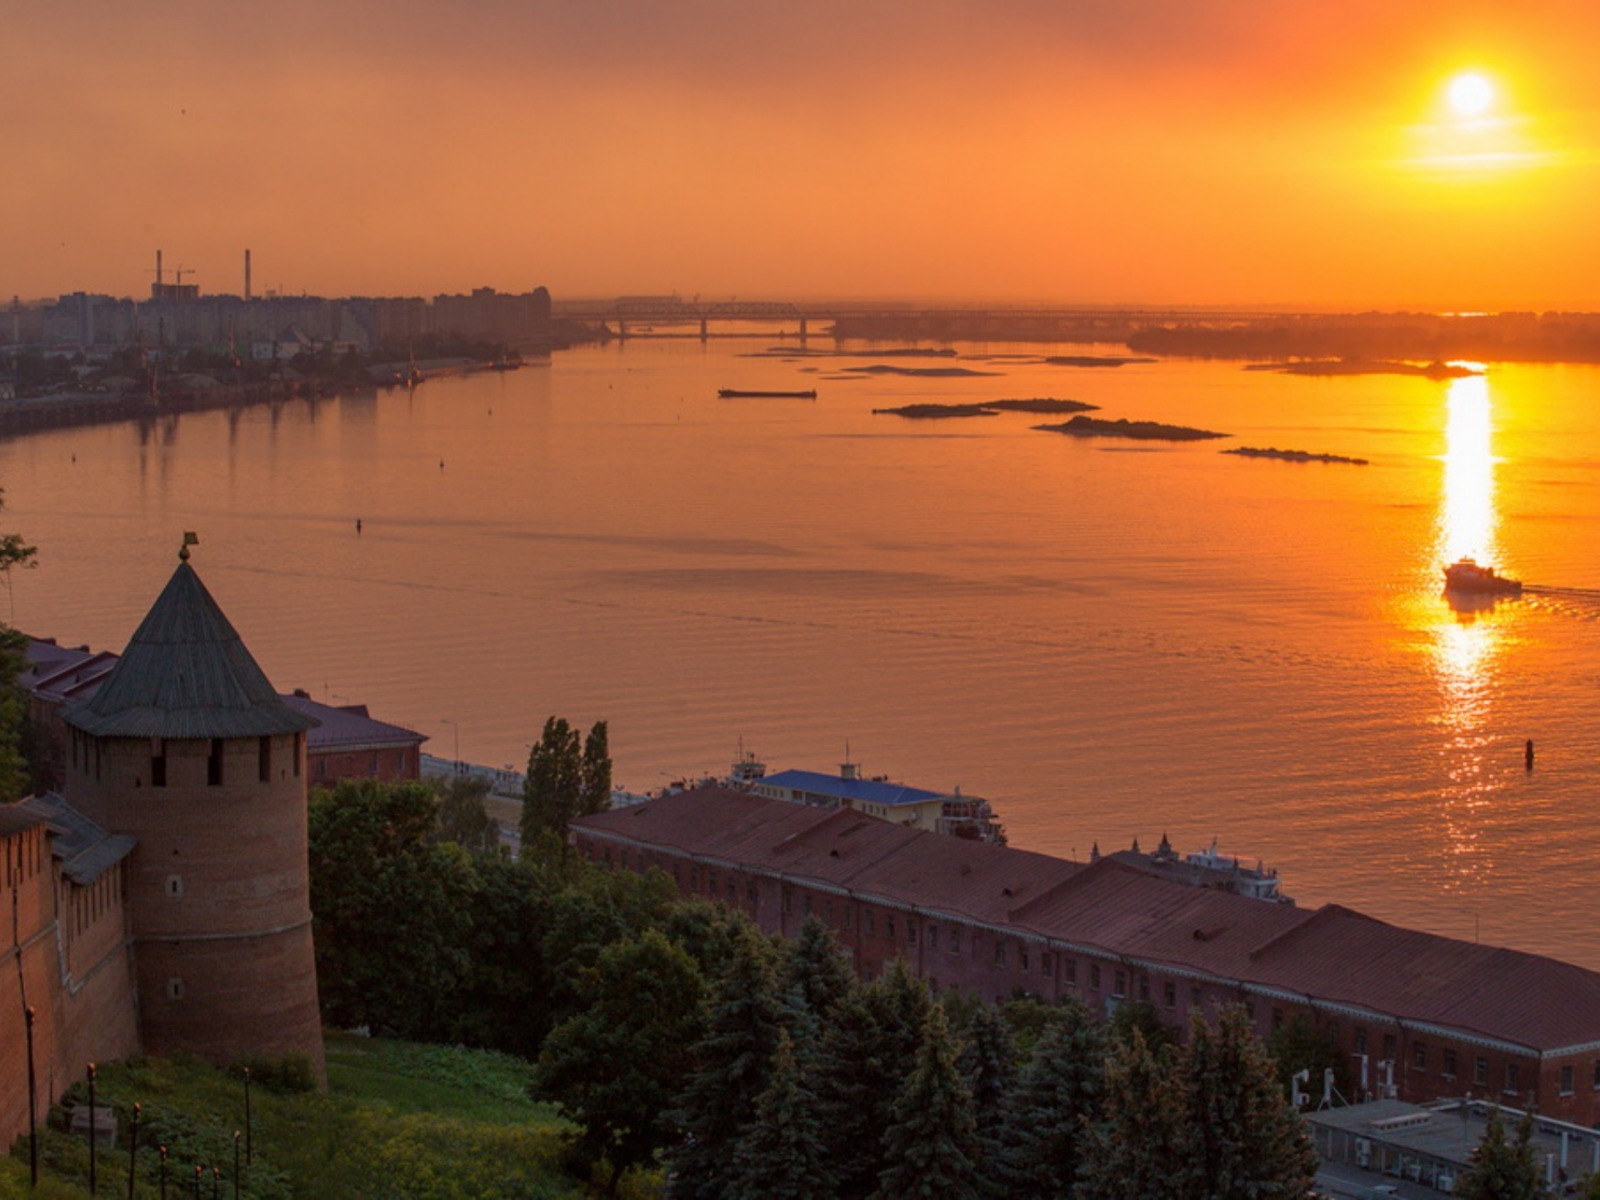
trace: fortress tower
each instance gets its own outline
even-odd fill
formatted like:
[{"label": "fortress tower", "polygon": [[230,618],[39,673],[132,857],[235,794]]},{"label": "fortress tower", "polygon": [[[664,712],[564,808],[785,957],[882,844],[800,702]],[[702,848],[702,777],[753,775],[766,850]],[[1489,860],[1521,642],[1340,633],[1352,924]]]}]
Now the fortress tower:
[{"label": "fortress tower", "polygon": [[219,1063],[251,1057],[305,1056],[322,1074],[323,1060],[309,900],[305,731],[316,722],[285,705],[191,566],[185,547],[178,567],[94,697],[63,712],[68,729],[67,797],[74,807],[109,830],[138,839],[127,869],[127,898],[142,1035],[147,1053],[190,1050]]}]

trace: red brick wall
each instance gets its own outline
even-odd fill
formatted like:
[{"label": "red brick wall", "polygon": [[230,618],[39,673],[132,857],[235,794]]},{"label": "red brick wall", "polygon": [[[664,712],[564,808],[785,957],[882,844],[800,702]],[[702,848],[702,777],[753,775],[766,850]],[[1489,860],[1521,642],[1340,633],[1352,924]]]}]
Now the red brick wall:
[{"label": "red brick wall", "polygon": [[353,751],[326,750],[308,754],[309,786],[329,786],[346,779],[375,779],[387,782],[417,781],[421,778],[420,760],[421,756],[420,746],[413,745],[408,747]]},{"label": "red brick wall", "polygon": [[61,878],[49,851],[42,826],[0,840],[6,889],[0,900],[0,918],[7,932],[6,961],[0,964],[0,1135],[7,1145],[28,1131],[26,1006],[35,1009],[34,1050],[37,1114],[42,1121],[49,1107],[91,1061],[128,1057],[140,1051],[131,962],[126,940],[120,866],[107,870],[92,888],[82,889]]}]

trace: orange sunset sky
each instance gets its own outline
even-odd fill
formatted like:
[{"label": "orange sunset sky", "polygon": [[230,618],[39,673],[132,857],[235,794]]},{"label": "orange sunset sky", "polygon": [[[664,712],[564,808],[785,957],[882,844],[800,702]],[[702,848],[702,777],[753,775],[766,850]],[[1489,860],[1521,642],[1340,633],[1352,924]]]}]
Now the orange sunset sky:
[{"label": "orange sunset sky", "polygon": [[[157,247],[206,291],[241,291],[243,248],[253,248],[256,287],[327,294],[414,294],[546,284],[558,296],[677,291],[686,296],[856,296],[1447,309],[1600,309],[1595,202],[1600,198],[1600,3],[1437,0],[807,0],[284,0],[280,3],[61,0],[8,6],[0,87],[0,290],[28,298],[75,290],[143,294]],[[1470,70],[1493,88],[1480,114],[1451,105],[1450,81]]]}]

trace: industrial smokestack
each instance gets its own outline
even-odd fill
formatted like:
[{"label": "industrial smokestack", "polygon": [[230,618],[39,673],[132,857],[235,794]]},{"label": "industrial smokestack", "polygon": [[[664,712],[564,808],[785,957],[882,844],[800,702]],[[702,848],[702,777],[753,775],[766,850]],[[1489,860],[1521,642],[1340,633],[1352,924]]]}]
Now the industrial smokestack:
[{"label": "industrial smokestack", "polygon": [[163,282],[162,252],[159,248],[156,252],[156,266],[155,270],[156,280],[156,284],[158,289]]},{"label": "industrial smokestack", "polygon": [[249,301],[252,297],[251,284],[251,250],[247,247],[244,252],[244,287],[243,296],[245,301]]}]

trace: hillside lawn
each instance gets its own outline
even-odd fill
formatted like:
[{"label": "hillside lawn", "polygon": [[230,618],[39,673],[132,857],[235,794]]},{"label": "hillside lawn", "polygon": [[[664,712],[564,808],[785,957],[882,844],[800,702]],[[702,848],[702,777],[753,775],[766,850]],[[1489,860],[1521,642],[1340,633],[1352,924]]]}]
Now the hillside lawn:
[{"label": "hillside lawn", "polygon": [[[325,1040],[329,1085],[326,1094],[268,1086],[259,1068],[251,1092],[253,1162],[241,1171],[240,1196],[256,1200],[458,1200],[491,1196],[508,1200],[570,1200],[593,1194],[562,1171],[562,1133],[568,1128],[551,1107],[528,1098],[529,1064],[509,1055],[329,1033]],[[97,1075],[97,1105],[115,1105],[119,1123],[117,1147],[98,1151],[98,1195],[127,1196],[128,1118],[135,1101],[141,1105],[138,1197],[158,1197],[158,1142],[169,1146],[168,1196],[192,1196],[195,1164],[205,1167],[201,1196],[212,1196],[212,1166],[222,1169],[218,1196],[233,1198],[234,1131],[245,1129],[243,1081],[193,1058],[102,1064]],[[41,1187],[30,1193],[26,1137],[0,1163],[0,1200],[77,1200],[88,1195],[88,1144],[59,1131],[65,1123],[54,1119],[40,1137]],[[624,1180],[623,1197],[654,1196],[659,1190],[659,1175]]]}]

